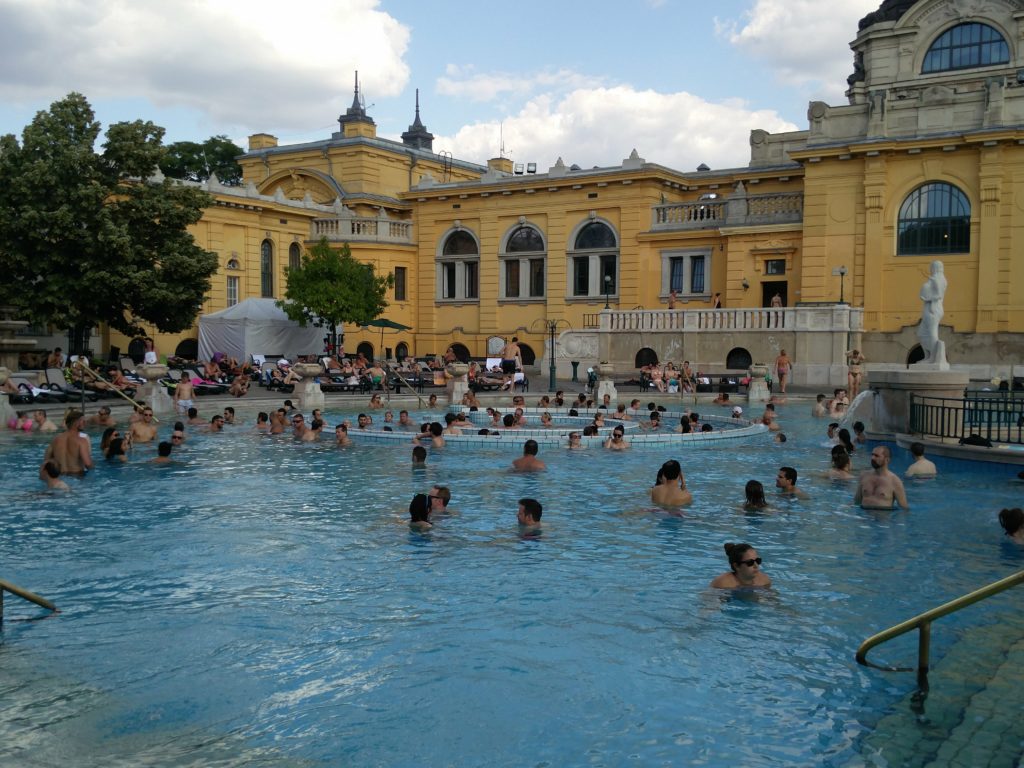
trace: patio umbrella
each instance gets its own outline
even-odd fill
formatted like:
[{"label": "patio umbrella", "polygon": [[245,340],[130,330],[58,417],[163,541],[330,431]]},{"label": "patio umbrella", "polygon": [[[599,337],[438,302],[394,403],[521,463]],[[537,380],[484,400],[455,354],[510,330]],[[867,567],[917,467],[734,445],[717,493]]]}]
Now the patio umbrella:
[{"label": "patio umbrella", "polygon": [[385,318],[376,318],[362,325],[363,328],[373,327],[381,329],[381,338],[380,347],[382,351],[384,347],[383,337],[385,329],[393,330],[397,332],[411,330],[411,327]]}]

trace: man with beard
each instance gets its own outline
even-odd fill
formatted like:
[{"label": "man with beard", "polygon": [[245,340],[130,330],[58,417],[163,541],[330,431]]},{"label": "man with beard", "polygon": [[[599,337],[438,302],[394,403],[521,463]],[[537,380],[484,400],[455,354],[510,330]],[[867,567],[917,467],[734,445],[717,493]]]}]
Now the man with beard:
[{"label": "man with beard", "polygon": [[892,509],[897,502],[904,511],[909,509],[904,487],[900,478],[888,469],[891,454],[886,446],[877,446],[871,451],[871,469],[862,473],[854,499],[855,503],[866,509]]}]

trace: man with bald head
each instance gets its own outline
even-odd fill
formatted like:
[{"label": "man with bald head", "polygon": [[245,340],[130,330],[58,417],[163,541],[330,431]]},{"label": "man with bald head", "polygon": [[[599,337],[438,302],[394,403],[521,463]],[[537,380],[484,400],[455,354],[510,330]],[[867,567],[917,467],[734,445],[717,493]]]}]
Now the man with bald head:
[{"label": "man with bald head", "polygon": [[904,486],[900,478],[888,469],[891,456],[890,450],[884,446],[876,446],[872,451],[870,460],[872,469],[861,474],[853,501],[865,509],[893,509],[897,502],[904,511],[909,509]]}]

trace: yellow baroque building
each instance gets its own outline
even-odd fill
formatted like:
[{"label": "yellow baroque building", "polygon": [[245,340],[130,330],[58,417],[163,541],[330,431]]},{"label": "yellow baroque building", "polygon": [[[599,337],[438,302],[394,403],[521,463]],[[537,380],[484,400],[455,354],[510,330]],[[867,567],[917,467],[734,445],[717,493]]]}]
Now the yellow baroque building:
[{"label": "yellow baroque building", "polygon": [[[886,0],[857,29],[847,105],[809,104],[806,130],[778,135],[753,129],[747,167],[683,172],[649,162],[633,150],[618,166],[582,169],[558,161],[544,172],[498,157],[481,166],[436,152],[418,113],[400,142],[379,137],[357,94],[331,138],[287,147],[265,133],[250,137],[241,189],[206,183],[217,202],[192,230],[199,244],[221,255],[221,269],[202,311],[215,312],[247,297],[283,296],[287,266],[319,238],[350,245],[354,256],[397,278],[386,316],[413,329],[388,336],[346,327],[345,349],[379,357],[439,354],[452,344],[459,353],[480,357],[497,352],[506,337],[519,336],[526,362],[547,368],[553,353],[562,376],[573,362],[609,361],[628,369],[649,360],[685,360],[712,372],[743,369],[752,361],[771,361],[783,347],[797,360],[793,382],[821,386],[844,381],[845,350],[858,345],[873,363],[909,363],[921,356],[916,334],[921,312],[920,289],[934,260],[942,262],[948,282],[940,334],[950,363],[978,376],[1005,375],[1024,354],[1024,1]],[[165,354],[194,333],[157,340]],[[106,339],[126,349],[129,339]]]}]

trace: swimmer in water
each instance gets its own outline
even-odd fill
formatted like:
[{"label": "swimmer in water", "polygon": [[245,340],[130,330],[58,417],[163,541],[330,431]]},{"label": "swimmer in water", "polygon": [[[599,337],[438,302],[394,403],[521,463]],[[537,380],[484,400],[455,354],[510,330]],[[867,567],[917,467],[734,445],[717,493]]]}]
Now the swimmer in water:
[{"label": "swimmer in water", "polygon": [[770,578],[760,570],[762,559],[751,545],[743,543],[739,544],[725,543],[724,548],[732,571],[718,575],[710,584],[711,588],[732,589],[746,587],[770,587],[772,582]]},{"label": "swimmer in water", "polygon": [[886,446],[877,446],[871,451],[871,469],[861,474],[853,502],[865,509],[893,509],[896,503],[905,510],[909,510],[905,489],[900,478],[888,469],[891,454]]}]

